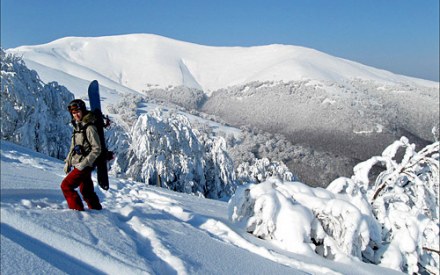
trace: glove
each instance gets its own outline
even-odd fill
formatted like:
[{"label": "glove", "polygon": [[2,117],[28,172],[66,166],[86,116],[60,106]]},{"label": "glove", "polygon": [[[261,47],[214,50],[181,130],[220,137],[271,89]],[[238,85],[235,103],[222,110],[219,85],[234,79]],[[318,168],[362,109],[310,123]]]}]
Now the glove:
[{"label": "glove", "polygon": [[70,171],[71,169],[71,167],[67,162],[64,167],[64,171],[67,175]]}]

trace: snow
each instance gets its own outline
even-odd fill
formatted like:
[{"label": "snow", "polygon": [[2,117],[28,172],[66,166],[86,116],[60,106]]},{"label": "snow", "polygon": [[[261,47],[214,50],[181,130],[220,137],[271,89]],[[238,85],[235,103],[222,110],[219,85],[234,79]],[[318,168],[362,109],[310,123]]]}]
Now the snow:
[{"label": "snow", "polygon": [[362,274],[393,273],[389,269],[350,260],[338,264],[315,255],[302,255],[289,252],[275,245],[252,236],[231,223],[227,216],[227,203],[169,191],[128,180],[110,178],[110,189],[107,193],[95,188],[103,202],[104,211],[89,210],[82,212],[68,210],[59,186],[63,178],[63,162],[5,141],[1,141],[1,258],[2,274],[27,274],[34,273],[57,274],[77,273],[86,274],[172,274],[300,274],[304,273],[325,274]]},{"label": "snow", "polygon": [[[439,266],[439,257],[437,249],[439,241],[438,211],[439,201],[438,158],[439,142],[432,143],[417,153],[414,144],[410,144],[407,138],[403,137],[384,150],[381,156],[376,156],[355,166],[352,179],[340,178],[331,183],[327,189],[310,187],[300,182],[281,181],[280,176],[267,179],[263,182],[256,184],[246,184],[239,186],[229,203],[229,217],[240,228],[258,237],[272,242],[290,252],[310,256],[317,254],[338,262],[357,259],[413,274],[427,272],[436,274]],[[375,177],[375,182],[370,184],[369,171],[379,161],[385,165],[384,170]],[[401,149],[406,150],[401,160],[396,154]]]},{"label": "snow", "polygon": [[[176,193],[136,181],[142,174],[134,171],[131,179],[110,178],[111,191],[105,192],[95,187],[103,202],[104,210],[79,212],[68,210],[59,186],[64,176],[62,162],[2,140],[1,146],[1,254],[2,274],[37,273],[134,274],[281,274],[324,273],[361,274],[394,273],[389,268],[400,270],[405,262],[408,273],[417,272],[417,262],[421,261],[429,267],[438,267],[439,260],[428,253],[421,254],[421,245],[438,244],[438,194],[429,190],[438,190],[438,159],[416,152],[405,138],[389,146],[382,154],[356,166],[353,179],[339,178],[326,189],[312,188],[298,182],[283,164],[264,159],[240,166],[246,182],[262,182],[239,189],[229,204],[182,193]],[[341,87],[354,80],[378,82],[374,85],[418,85],[438,89],[438,83],[404,77],[301,47],[278,45],[242,48],[210,47],[177,41],[153,35],[140,34],[97,38],[66,38],[44,45],[12,49],[7,52],[22,55],[28,66],[37,70],[42,80],[48,82],[55,79],[70,89],[78,97],[85,97],[90,79],[99,79],[104,107],[111,107],[127,97],[127,106],[113,117],[119,124],[107,134],[121,157],[151,158],[128,167],[143,170],[145,179],[155,178],[149,172],[162,168],[162,179],[170,178],[172,170],[162,164],[160,156],[152,160],[154,149],[167,149],[166,157],[174,157],[173,148],[187,144],[177,161],[187,173],[182,181],[189,193],[197,194],[197,177],[215,179],[214,193],[220,194],[218,186],[232,182],[231,164],[224,152],[225,142],[222,138],[193,129],[191,123],[205,123],[217,130],[240,137],[240,130],[175,110],[159,112],[155,104],[142,102],[143,107],[130,100],[155,87],[166,87],[166,91],[180,85],[203,90],[207,95],[220,88],[242,84],[243,100],[261,86],[279,85],[277,81],[301,81],[299,85],[323,87],[330,83],[342,83]],[[370,185],[369,171],[378,161],[386,164],[386,171],[380,175],[391,192],[387,194],[380,193],[380,181]],[[22,86],[28,86],[29,91],[58,88],[53,84],[42,87],[35,72],[19,70],[18,76],[26,76]],[[10,94],[19,96],[23,105],[11,105],[19,116],[32,98],[41,102],[42,96],[25,93],[17,84]],[[319,104],[327,108],[340,103],[339,88],[331,84],[329,93],[319,99]],[[354,133],[360,136],[386,129],[386,125],[371,122],[354,127]],[[377,263],[372,250],[381,237],[386,244],[376,254],[382,253],[381,267],[360,262],[361,256]],[[2,68],[2,77],[15,83],[16,74]],[[216,167],[211,174],[202,172],[199,161]],[[401,146],[405,148],[405,155],[399,163],[393,157]],[[386,231],[381,232],[372,217],[371,207]],[[62,107],[70,95],[65,92],[65,98],[54,100]],[[30,124],[23,128],[29,131],[36,129],[38,124]],[[48,110],[59,109],[49,99]],[[318,224],[315,214],[328,223]],[[128,143],[129,137],[142,142]],[[379,194],[373,205],[368,201]],[[285,180],[270,179],[270,174]],[[27,120],[14,118],[11,123]],[[427,171],[437,171],[420,178]],[[43,121],[38,117],[30,122]],[[115,174],[127,171],[121,168]],[[203,152],[210,154],[206,160]]]},{"label": "snow", "polygon": [[18,47],[7,51],[23,57],[29,67],[38,71],[42,80],[46,82],[56,79],[64,79],[60,83],[76,94],[85,89],[78,86],[81,81],[95,79],[110,90],[129,92],[147,90],[153,85],[163,88],[170,86],[185,86],[202,90],[208,94],[216,90],[230,86],[242,85],[254,81],[298,81],[305,80],[330,81],[340,83],[353,79],[374,80],[384,84],[407,83],[428,87],[438,87],[438,83],[399,75],[326,54],[309,48],[287,45],[273,45],[249,47],[215,47],[199,45],[150,34],[132,34],[126,35],[99,37],[67,37],[43,45]]},{"label": "snow", "polygon": [[[127,133],[132,125],[111,112],[109,108],[132,96],[146,96],[166,105],[172,103],[193,110],[215,116],[215,120],[237,127],[248,126],[270,133],[281,134],[297,145],[313,149],[317,154],[307,154],[309,163],[291,161],[290,168],[299,172],[298,176],[310,184],[322,185],[333,180],[335,175],[347,175],[352,168],[345,163],[368,158],[402,135],[409,133],[421,141],[425,140],[432,141],[431,129],[438,126],[438,83],[401,76],[328,55],[312,49],[286,45],[273,45],[254,47],[210,47],[183,42],[148,34],[134,34],[118,36],[98,37],[69,37],[38,46],[24,46],[6,51],[22,56],[29,67],[38,71],[40,77],[45,83],[55,80],[66,87],[78,98],[86,99],[87,85],[95,78],[100,84],[104,113],[109,114],[115,123],[124,127]],[[328,153],[341,159],[324,162],[317,160],[315,155]],[[220,126],[220,130],[240,138],[237,130]],[[126,111],[133,117],[144,111],[135,107]],[[405,96],[395,95],[394,90],[406,91]],[[180,84],[202,90],[189,91]],[[322,173],[314,173],[314,166],[318,166]],[[192,121],[201,119],[186,114]],[[382,87],[386,90],[377,91],[376,87]],[[212,128],[214,123],[205,120]],[[325,143],[320,137],[326,135]]]},{"label": "snow", "polygon": [[[205,119],[195,115],[189,113],[171,109],[173,111],[178,113],[187,117],[191,123],[207,124],[216,133],[222,132],[228,135],[232,135],[238,139],[241,135],[241,130],[237,128],[228,126],[217,122]],[[140,106],[136,109],[140,113],[146,113],[151,114],[155,113],[158,108],[163,112],[166,113],[170,112],[170,109],[165,108],[161,105],[153,103],[148,103]]]}]

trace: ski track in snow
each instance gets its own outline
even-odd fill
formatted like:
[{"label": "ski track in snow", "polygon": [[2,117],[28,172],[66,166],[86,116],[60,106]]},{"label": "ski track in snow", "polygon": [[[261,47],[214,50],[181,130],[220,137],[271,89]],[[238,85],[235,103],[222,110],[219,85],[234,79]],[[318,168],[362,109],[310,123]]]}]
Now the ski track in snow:
[{"label": "ski track in snow", "polygon": [[[314,273],[320,273],[324,272],[328,274],[338,274],[331,270],[306,264],[283,256],[256,245],[242,237],[237,233],[223,221],[210,218],[185,211],[181,207],[177,206],[178,202],[170,200],[169,198],[161,196],[151,192],[141,192],[135,191],[134,199],[143,198],[147,201],[146,205],[153,208],[163,211],[179,221],[202,231],[201,233],[205,233],[218,240],[244,249],[257,254],[275,262],[302,270],[307,270]],[[135,226],[139,223],[136,218]],[[139,190],[139,188],[133,188],[133,190]],[[146,229],[141,227],[140,230],[144,230]],[[160,243],[157,248],[160,250]],[[155,201],[153,203],[149,201]],[[128,211],[133,212],[133,210]]]},{"label": "ski track in snow", "polygon": [[[2,268],[5,274],[15,273],[17,269],[11,264],[4,267],[4,262],[11,263],[18,260],[20,255],[26,258],[23,262],[42,273],[55,274],[162,274],[203,274],[210,273],[235,274],[250,273],[302,274],[305,272],[315,274],[336,274],[353,272],[349,266],[325,260],[308,259],[299,255],[288,254],[249,234],[238,230],[227,219],[227,203],[173,192],[134,181],[111,178],[110,190],[106,192],[94,187],[103,203],[104,210],[73,211],[68,209],[59,187],[64,176],[62,172],[63,163],[2,141],[1,160],[1,226],[2,250]],[[371,274],[371,270],[357,273]],[[10,255],[15,251],[17,256]],[[236,265],[241,264],[241,270]]]}]

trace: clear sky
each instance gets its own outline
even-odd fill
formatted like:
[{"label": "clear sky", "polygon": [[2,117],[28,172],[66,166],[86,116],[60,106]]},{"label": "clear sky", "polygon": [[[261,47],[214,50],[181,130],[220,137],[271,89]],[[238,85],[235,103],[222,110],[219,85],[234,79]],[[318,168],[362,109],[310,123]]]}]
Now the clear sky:
[{"label": "clear sky", "polygon": [[5,49],[23,45],[43,44],[67,36],[99,36],[134,33],[150,33],[199,44],[215,46],[248,46],[274,44],[283,44],[303,46],[319,50],[332,55],[348,59],[401,74],[439,81],[439,0],[254,0],[178,0],[172,1],[160,0],[1,0],[1,46]]}]

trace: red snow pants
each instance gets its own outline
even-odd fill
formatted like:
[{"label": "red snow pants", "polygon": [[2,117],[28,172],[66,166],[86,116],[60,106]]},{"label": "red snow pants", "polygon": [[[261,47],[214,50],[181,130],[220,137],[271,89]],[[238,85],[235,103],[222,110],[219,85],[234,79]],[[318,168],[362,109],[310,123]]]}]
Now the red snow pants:
[{"label": "red snow pants", "polygon": [[79,188],[84,200],[87,204],[89,209],[101,210],[102,208],[98,197],[94,190],[93,182],[91,178],[92,168],[90,167],[86,167],[81,171],[75,168],[64,179],[61,184],[61,189],[67,202],[69,208],[81,211],[84,211],[84,206],[80,197],[75,189],[79,186]]}]

